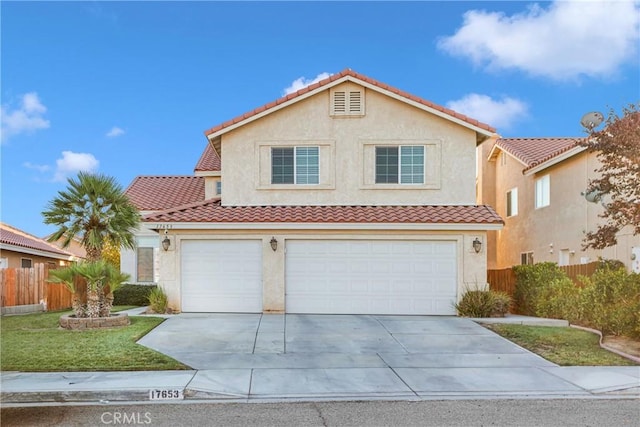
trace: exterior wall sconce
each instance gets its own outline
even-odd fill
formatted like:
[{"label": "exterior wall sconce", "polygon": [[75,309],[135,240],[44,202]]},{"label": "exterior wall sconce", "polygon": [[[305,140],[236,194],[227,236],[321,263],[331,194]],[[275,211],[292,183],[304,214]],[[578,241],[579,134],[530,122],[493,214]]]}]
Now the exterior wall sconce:
[{"label": "exterior wall sconce", "polygon": [[168,251],[168,250],[170,246],[171,242],[167,235],[167,231],[165,229],[165,237],[162,241],[161,243],[164,251]]},{"label": "exterior wall sconce", "polygon": [[277,250],[278,242],[275,237],[272,237],[271,241],[270,239],[270,245],[273,251],[275,252]]},{"label": "exterior wall sconce", "polygon": [[482,242],[476,237],[472,243],[473,248],[477,254],[478,253],[481,251],[482,246]]}]

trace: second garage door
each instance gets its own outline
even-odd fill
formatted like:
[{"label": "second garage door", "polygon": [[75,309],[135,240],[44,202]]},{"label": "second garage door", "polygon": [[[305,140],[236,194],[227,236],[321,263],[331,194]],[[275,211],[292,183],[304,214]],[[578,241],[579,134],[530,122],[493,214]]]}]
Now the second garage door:
[{"label": "second garage door", "polygon": [[457,279],[456,241],[414,241],[290,240],[286,246],[286,311],[290,313],[353,314],[442,315],[455,315],[455,310],[452,304],[457,300]]},{"label": "second garage door", "polygon": [[261,241],[255,240],[184,240],[181,245],[182,312],[262,312],[262,248]]}]

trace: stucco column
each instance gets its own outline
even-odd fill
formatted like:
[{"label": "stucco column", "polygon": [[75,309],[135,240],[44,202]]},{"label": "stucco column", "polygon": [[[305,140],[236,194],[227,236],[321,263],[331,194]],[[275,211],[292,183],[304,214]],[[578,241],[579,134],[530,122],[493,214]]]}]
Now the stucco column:
[{"label": "stucco column", "polygon": [[[285,271],[285,241],[282,236],[274,235],[263,236],[263,312],[268,313],[283,313],[285,309],[285,287],[284,283]],[[276,240],[277,247],[274,251],[271,244],[272,237]]]}]

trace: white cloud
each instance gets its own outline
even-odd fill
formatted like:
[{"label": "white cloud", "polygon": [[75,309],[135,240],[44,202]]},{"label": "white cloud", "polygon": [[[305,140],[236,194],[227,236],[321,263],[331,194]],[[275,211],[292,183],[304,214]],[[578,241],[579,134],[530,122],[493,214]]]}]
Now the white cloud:
[{"label": "white cloud", "polygon": [[107,137],[117,137],[122,135],[126,132],[123,129],[116,126],[112,127],[106,134]]},{"label": "white cloud", "polygon": [[517,121],[527,116],[528,112],[528,108],[527,104],[520,100],[508,97],[503,97],[500,99],[494,99],[486,95],[472,93],[466,95],[460,99],[448,102],[447,106],[455,111],[463,114],[497,128],[508,128]]},{"label": "white cloud", "polygon": [[34,164],[30,162],[25,162],[24,161],[23,166],[29,169],[36,170],[42,173],[49,171],[51,169],[49,165],[44,165]]},{"label": "white cloud", "polygon": [[81,171],[88,172],[93,172],[98,168],[99,162],[91,153],[76,153],[69,151],[62,151],[62,158],[56,160],[56,169],[53,180],[57,182],[66,180],[71,175],[73,175]]},{"label": "white cloud", "polygon": [[23,95],[19,107],[15,109],[11,109],[6,106],[2,106],[0,110],[2,141],[6,141],[12,136],[24,133],[31,133],[37,130],[49,128],[50,122],[43,117],[47,109],[41,102],[36,92],[31,92]]},{"label": "white cloud", "polygon": [[489,70],[518,69],[535,76],[541,76],[557,80],[568,80],[579,76],[604,77],[614,74],[623,63],[637,61],[638,47],[640,36],[640,3],[636,1],[598,1],[590,2],[568,1],[555,1],[546,9],[535,4],[522,13],[508,16],[503,13],[472,10],[465,13],[463,24],[454,35],[442,38],[438,43],[439,48],[453,55],[469,58],[475,65],[484,66]]},{"label": "white cloud", "polygon": [[301,77],[293,81],[290,86],[284,89],[283,95],[287,95],[295,92],[319,81],[329,77],[333,74],[324,72],[319,74],[313,79],[308,79]]}]

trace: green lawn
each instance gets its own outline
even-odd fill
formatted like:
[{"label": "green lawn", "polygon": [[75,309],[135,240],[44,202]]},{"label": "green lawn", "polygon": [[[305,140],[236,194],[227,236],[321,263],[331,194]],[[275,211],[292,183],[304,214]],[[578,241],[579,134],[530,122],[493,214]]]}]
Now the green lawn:
[{"label": "green lawn", "polygon": [[506,324],[483,325],[504,337],[552,362],[562,366],[606,366],[635,365],[634,362],[599,347],[599,337],[595,334],[569,327],[555,327],[529,326]]},{"label": "green lawn", "polygon": [[162,322],[163,318],[138,316],[130,317],[131,325],[121,328],[84,331],[72,331],[59,328],[58,323],[59,316],[67,312],[53,312],[11,316],[2,316],[1,322],[0,355],[0,370],[5,371],[43,372],[54,371],[121,371],[144,370],[177,370],[190,368],[169,357],[140,345],[135,342]]}]

